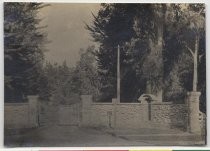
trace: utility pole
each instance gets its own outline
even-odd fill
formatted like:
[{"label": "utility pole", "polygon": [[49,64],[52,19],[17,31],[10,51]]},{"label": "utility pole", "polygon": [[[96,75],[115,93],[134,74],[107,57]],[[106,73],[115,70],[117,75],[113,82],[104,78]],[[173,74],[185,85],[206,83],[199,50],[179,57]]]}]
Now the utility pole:
[{"label": "utility pole", "polygon": [[117,103],[120,103],[120,47],[118,44],[117,51],[117,99],[113,99],[112,101],[114,104],[113,115],[114,113],[114,129],[116,132],[117,122]]},{"label": "utility pole", "polygon": [[120,46],[118,45],[117,59],[117,103],[120,103]]}]

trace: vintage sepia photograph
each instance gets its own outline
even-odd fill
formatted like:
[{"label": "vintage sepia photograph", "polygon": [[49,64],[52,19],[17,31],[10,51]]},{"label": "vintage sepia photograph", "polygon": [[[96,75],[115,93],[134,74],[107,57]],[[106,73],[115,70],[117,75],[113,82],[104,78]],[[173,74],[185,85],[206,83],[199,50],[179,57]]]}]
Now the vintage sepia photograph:
[{"label": "vintage sepia photograph", "polygon": [[101,147],[124,146],[206,146],[206,115],[206,49],[205,4],[201,3],[97,3],[58,3],[18,2],[4,2],[4,147]]}]

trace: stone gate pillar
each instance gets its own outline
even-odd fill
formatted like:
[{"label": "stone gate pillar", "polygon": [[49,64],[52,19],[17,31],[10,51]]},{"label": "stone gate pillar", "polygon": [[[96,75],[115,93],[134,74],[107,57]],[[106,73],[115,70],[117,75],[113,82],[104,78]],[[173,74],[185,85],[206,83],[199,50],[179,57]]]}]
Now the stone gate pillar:
[{"label": "stone gate pillar", "polygon": [[199,118],[199,111],[200,113],[199,106],[199,98],[201,94],[200,92],[188,92],[187,96],[188,98],[187,97],[188,111],[188,123],[189,131],[190,133],[199,134],[201,133],[201,130]]},{"label": "stone gate pillar", "polygon": [[27,96],[29,104],[29,123],[30,127],[38,127],[38,96],[36,95],[31,95]]},{"label": "stone gate pillar", "polygon": [[80,126],[90,126],[91,122],[90,119],[91,121],[91,114],[90,116],[91,110],[92,96],[90,95],[81,95],[82,108],[81,113],[82,111],[81,116],[82,114],[80,121]]}]

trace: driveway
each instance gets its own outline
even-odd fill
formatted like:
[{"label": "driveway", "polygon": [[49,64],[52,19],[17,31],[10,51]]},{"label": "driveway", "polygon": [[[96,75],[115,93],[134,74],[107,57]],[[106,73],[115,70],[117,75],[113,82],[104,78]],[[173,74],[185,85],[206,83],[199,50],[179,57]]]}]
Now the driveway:
[{"label": "driveway", "polygon": [[129,140],[127,139],[122,137],[118,137],[109,133],[103,132],[103,131],[91,128],[81,128],[74,126],[61,126],[53,125],[55,126],[50,126],[42,127],[35,129],[29,130],[19,134],[10,134],[5,135],[5,147],[87,147],[102,146],[106,147],[111,146],[144,146],[153,145],[140,141]]}]

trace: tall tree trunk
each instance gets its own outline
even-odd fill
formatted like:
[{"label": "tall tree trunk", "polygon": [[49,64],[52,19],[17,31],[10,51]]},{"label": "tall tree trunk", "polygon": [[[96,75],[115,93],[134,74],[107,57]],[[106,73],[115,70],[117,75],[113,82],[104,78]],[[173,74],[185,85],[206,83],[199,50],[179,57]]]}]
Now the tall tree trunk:
[{"label": "tall tree trunk", "polygon": [[[163,47],[163,32],[165,21],[166,5],[164,4],[156,4],[154,10],[157,10],[154,12],[155,26],[156,40],[152,42],[154,44],[151,44],[151,53],[153,53],[153,55],[151,55],[157,59],[154,60],[159,60],[159,62],[157,65],[157,69],[159,73],[158,75],[159,77],[158,81],[160,81],[157,84],[153,85],[152,82],[147,82],[147,87],[151,88],[152,92],[151,93],[157,96],[158,100],[161,101],[162,101],[163,87],[162,88],[163,80],[163,53],[162,55]],[[158,89],[157,87],[158,85]]]},{"label": "tall tree trunk", "polygon": [[193,79],[193,91],[196,92],[197,91],[197,87],[198,75],[198,56],[199,42],[199,36],[197,35],[195,39],[195,50],[193,58],[194,64]]},{"label": "tall tree trunk", "polygon": [[157,24],[157,39],[156,50],[156,54],[158,58],[160,61],[158,67],[159,65],[159,73],[160,71],[159,75],[160,77],[159,76],[159,80],[160,88],[159,86],[157,92],[156,90],[156,95],[159,101],[162,102],[163,86],[162,88],[163,80],[163,52],[162,54],[163,48],[163,32],[164,20],[165,14],[164,16],[163,6],[162,6],[159,11],[161,12],[160,16],[156,18],[158,19]]}]

